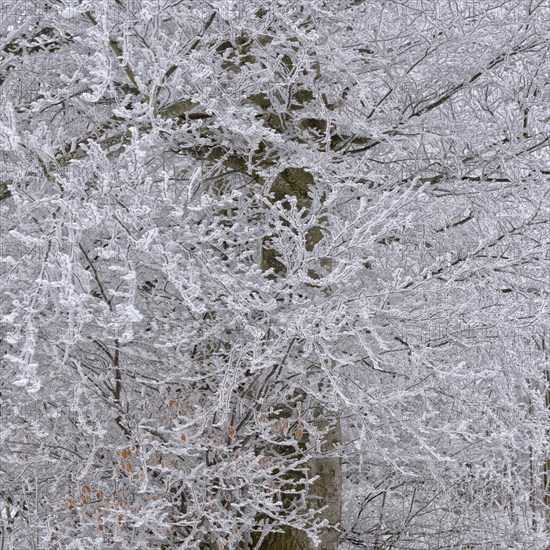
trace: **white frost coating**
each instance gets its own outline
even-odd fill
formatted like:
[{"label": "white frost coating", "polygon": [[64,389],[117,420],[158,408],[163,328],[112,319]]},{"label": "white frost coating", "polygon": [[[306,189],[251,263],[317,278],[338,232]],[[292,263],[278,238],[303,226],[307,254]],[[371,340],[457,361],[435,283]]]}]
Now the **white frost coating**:
[{"label": "white frost coating", "polygon": [[336,550],[336,529],[327,529],[323,518],[339,522],[339,549],[422,550],[547,550],[550,476],[548,337],[550,170],[549,126],[550,16],[547,3],[523,0],[452,1],[266,0],[103,0],[55,3],[21,0],[0,13],[0,341],[0,548],[252,550],[308,548],[318,539],[323,550]]}]

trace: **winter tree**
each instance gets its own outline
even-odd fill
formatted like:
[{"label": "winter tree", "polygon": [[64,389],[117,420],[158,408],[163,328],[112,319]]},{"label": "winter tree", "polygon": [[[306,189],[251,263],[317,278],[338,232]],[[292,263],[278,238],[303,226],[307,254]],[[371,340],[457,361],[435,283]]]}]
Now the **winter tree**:
[{"label": "winter tree", "polygon": [[267,550],[544,549],[550,544],[548,315],[550,180],[549,144],[550,6],[543,0],[403,0],[249,0],[53,0],[4,2],[0,32],[1,147],[0,202],[0,393],[0,514],[2,548]]}]

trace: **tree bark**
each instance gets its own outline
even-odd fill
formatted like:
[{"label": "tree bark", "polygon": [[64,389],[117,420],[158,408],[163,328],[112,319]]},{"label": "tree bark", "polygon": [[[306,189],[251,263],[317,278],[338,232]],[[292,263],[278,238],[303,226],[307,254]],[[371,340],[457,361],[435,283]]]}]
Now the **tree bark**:
[{"label": "tree bark", "polygon": [[[318,430],[327,431],[321,446],[321,456],[311,460],[308,465],[307,479],[318,478],[311,485],[307,486],[307,508],[319,510],[325,508],[318,518],[328,521],[329,526],[322,531],[320,543],[317,547],[322,550],[338,550],[339,532],[337,528],[341,520],[342,480],[341,458],[335,454],[341,442],[340,422],[337,414],[327,412],[317,405],[315,425]],[[287,168],[280,173],[271,189],[276,201],[282,201],[287,197],[296,198],[298,208],[308,208],[312,204],[308,194],[309,187],[314,184],[313,176],[302,168]],[[282,525],[280,533],[271,533],[263,539],[259,550],[312,550],[314,545],[304,532],[298,529]],[[271,268],[274,272],[273,277],[286,276],[286,270],[274,251],[263,248],[261,266],[264,272]],[[310,252],[324,235],[319,228],[313,228],[307,236],[306,249]],[[318,273],[310,273],[311,278],[320,278]],[[328,268],[326,258],[321,267]]]},{"label": "tree bark", "polygon": [[311,550],[313,547],[311,542],[307,536],[303,531],[285,526],[282,533],[272,533],[267,536],[262,543],[260,550]]},{"label": "tree bark", "polygon": [[[330,428],[323,441],[321,451],[329,455],[325,457],[313,459],[310,463],[308,472],[310,479],[318,475],[318,480],[313,483],[308,497],[308,501],[320,508],[326,506],[326,510],[321,515],[322,519],[327,519],[330,526],[322,532],[320,550],[338,550],[339,532],[336,526],[341,522],[342,480],[341,458],[337,456],[332,456],[337,449],[341,442],[340,418],[334,418],[327,421],[321,421],[317,424],[329,424]],[[319,429],[326,426],[318,426]]]},{"label": "tree bark", "polygon": [[[321,452],[329,456],[312,459],[308,465],[307,479],[319,478],[309,486],[307,497],[308,508],[318,509],[326,508],[320,515],[319,519],[329,521],[329,526],[320,534],[320,542],[317,548],[321,550],[338,550],[339,532],[337,528],[341,520],[342,482],[341,457],[332,455],[341,442],[340,420],[336,417],[329,420],[318,420],[315,424],[318,429],[324,430],[331,426],[324,438],[321,448]],[[297,529],[284,526],[281,533],[270,533],[261,543],[260,550],[312,550],[314,545],[304,532]]]}]

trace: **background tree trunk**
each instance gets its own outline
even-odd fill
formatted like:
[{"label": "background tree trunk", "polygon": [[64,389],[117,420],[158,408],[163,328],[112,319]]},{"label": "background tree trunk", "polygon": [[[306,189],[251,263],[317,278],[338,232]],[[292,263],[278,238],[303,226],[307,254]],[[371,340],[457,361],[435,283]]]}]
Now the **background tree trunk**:
[{"label": "background tree trunk", "polygon": [[[319,421],[319,424],[331,424],[330,429],[324,439],[321,450],[330,456],[315,459],[310,462],[309,478],[319,476],[318,480],[312,485],[308,499],[313,503],[317,500],[317,506],[327,506],[326,510],[322,514],[322,518],[328,520],[331,526],[335,526],[341,522],[342,500],[342,472],[341,457],[331,455],[341,443],[341,436],[340,421],[337,417],[326,421]],[[320,548],[326,550],[338,550],[339,530],[334,527],[330,527],[322,532]],[[325,426],[317,426],[321,429]]]},{"label": "background tree trunk", "polygon": [[[319,478],[306,489],[308,508],[318,509],[325,508],[319,517],[329,522],[329,527],[323,530],[318,548],[325,550],[338,550],[339,531],[336,527],[340,522],[341,516],[342,477],[341,458],[335,455],[341,442],[340,422],[337,415],[315,406],[316,420],[314,424],[319,431],[327,431],[322,442],[320,452],[325,455],[311,460],[308,465],[308,479]],[[301,168],[287,168],[279,175],[271,189],[277,201],[283,200],[287,197],[295,197],[298,208],[308,208],[312,204],[308,194],[309,187],[314,184],[313,175]],[[301,530],[284,526],[281,533],[270,533],[262,542],[259,550],[309,550],[315,547],[312,542]],[[286,271],[276,252],[265,248],[262,252],[262,270],[273,269],[276,275],[284,276]],[[318,227],[311,229],[307,236],[306,250],[311,251],[324,235]],[[308,274],[316,280],[320,275],[312,271]],[[323,267],[330,268],[326,260],[321,260]]]}]

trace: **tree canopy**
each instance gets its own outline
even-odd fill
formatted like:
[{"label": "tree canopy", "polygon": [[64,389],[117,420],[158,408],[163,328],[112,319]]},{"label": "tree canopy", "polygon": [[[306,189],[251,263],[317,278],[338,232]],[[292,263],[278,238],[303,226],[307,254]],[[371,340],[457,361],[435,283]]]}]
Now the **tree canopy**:
[{"label": "tree canopy", "polygon": [[420,550],[483,548],[544,550],[549,546],[549,454],[548,290],[549,286],[550,144],[550,7],[545,0],[272,0],[47,0],[42,3],[3,4],[0,44],[0,522],[3,548],[277,550],[337,549]]}]

